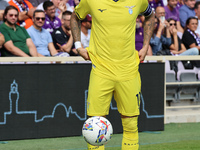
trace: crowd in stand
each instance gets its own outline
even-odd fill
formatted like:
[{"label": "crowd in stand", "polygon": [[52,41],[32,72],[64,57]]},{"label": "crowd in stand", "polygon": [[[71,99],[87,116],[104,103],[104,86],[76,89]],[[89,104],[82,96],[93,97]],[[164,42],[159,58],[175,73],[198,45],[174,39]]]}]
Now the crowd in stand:
[{"label": "crowd in stand", "polygon": [[[155,21],[154,33],[150,41],[150,46],[148,54],[149,55],[199,55],[200,37],[200,22],[199,24],[200,18],[200,2],[195,0],[167,0],[166,6],[162,0],[150,0],[149,2],[153,8],[156,16]],[[136,25],[136,42],[138,38],[139,40],[142,33],[137,31],[137,30],[141,30],[142,26],[143,19],[140,19],[141,24],[140,28]],[[137,47],[136,45],[136,49],[139,50]]]},{"label": "crowd in stand", "polygon": [[[0,0],[0,52],[1,56],[7,56],[11,57],[15,56],[28,57],[34,56],[32,57],[58,56],[63,57],[74,56],[78,56],[78,55],[75,49],[72,35],[71,31],[70,22],[71,15],[75,6],[80,2],[77,0],[53,0],[49,1],[43,0],[37,1],[39,0],[10,0],[8,1],[4,0]],[[91,16],[88,15],[82,22],[82,45],[83,47],[87,47],[89,45],[89,41],[91,25]]]},{"label": "crowd in stand", "polygon": [[[53,56],[78,56],[78,55],[75,49],[70,27],[70,21],[71,15],[75,7],[79,2],[79,0],[52,0],[48,1],[44,0],[0,0],[0,48],[1,56],[17,56],[28,57],[32,56],[36,57]],[[155,22],[154,33],[151,39],[149,49],[147,55],[199,55],[200,47],[200,2],[195,0],[148,0],[155,13]],[[91,31],[92,20],[90,15],[87,16],[81,23],[81,38],[82,46],[85,48],[89,46],[90,35]],[[136,20],[136,44],[135,48],[139,51],[143,45],[143,26],[144,16],[138,16]]]}]

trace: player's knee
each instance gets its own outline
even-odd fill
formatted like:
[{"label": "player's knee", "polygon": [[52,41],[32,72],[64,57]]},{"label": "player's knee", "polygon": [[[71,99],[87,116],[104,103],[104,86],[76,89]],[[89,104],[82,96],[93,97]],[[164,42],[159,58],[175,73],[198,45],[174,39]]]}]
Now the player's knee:
[{"label": "player's knee", "polygon": [[137,134],[138,134],[138,117],[129,117],[127,118],[122,118],[122,124],[123,128],[124,136],[128,136],[128,138],[132,139],[138,137],[134,135]]}]

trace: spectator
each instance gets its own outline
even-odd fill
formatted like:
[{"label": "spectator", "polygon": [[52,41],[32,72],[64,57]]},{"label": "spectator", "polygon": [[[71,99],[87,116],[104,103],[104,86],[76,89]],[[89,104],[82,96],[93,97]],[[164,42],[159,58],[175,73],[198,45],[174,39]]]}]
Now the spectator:
[{"label": "spectator", "polygon": [[74,0],[75,5],[77,5],[81,2],[79,0]]},{"label": "spectator", "polygon": [[196,16],[198,19],[198,26],[196,31],[195,31],[198,35],[200,38],[200,1],[197,1],[195,5],[195,10]]},{"label": "spectator", "polygon": [[[73,12],[73,10],[68,3],[68,0],[51,0],[53,3],[55,7],[55,13],[56,17],[60,18],[61,20],[62,16],[62,12],[66,11],[67,10]],[[44,10],[43,5],[43,3],[41,3],[41,5],[40,3],[36,9],[39,9]]]},{"label": "spectator", "polygon": [[179,9],[183,4],[184,6],[184,4],[183,0],[178,0],[177,7],[176,7],[179,11]]},{"label": "spectator", "polygon": [[[154,33],[150,41],[150,45],[152,49],[153,55],[158,55],[158,53],[162,52],[163,48],[163,45],[169,46],[171,43],[171,36],[169,30],[169,25],[167,21],[162,22],[161,19],[159,19],[155,18],[155,22]],[[166,32],[166,37],[162,35],[162,34],[165,28]]]},{"label": "spectator", "polygon": [[[136,20],[136,26],[135,41],[135,48],[138,52],[139,51],[142,49],[143,45],[143,37],[144,37],[143,33],[143,29],[142,25],[141,20],[140,21],[141,16],[138,16]],[[153,55],[152,52],[150,45],[149,48],[147,52],[147,55]]]},{"label": "spectator", "polygon": [[[195,17],[189,17],[186,21],[186,25],[185,30],[183,34],[182,40],[184,44],[187,49],[192,48],[197,48],[200,52],[200,39],[196,33],[195,32],[197,28],[198,24],[198,19]],[[200,61],[183,61],[183,66],[184,64],[185,69],[191,69],[195,66],[199,68],[200,66]]]},{"label": "spectator", "polygon": [[44,2],[43,6],[46,14],[45,17],[45,22],[43,26],[44,29],[47,29],[51,34],[54,30],[55,29],[56,29],[60,27],[61,25],[61,20],[57,17],[55,15],[55,7],[53,3],[54,2],[49,1],[45,1],[47,2]]},{"label": "spectator", "polygon": [[7,6],[4,12],[3,19],[4,19],[4,23],[0,26],[0,32],[4,35],[5,41],[4,45],[2,49],[1,54],[3,56],[21,56],[23,57],[36,56],[34,57],[38,56],[37,50],[25,28],[16,25],[18,16],[19,16],[19,13],[17,8],[13,6]]},{"label": "spectator", "polygon": [[1,49],[5,41],[5,39],[3,35],[3,34],[0,33],[0,47]]},{"label": "spectator", "polygon": [[73,42],[73,38],[71,32],[70,22],[71,16],[72,13],[68,11],[65,11],[62,15],[62,20],[61,18],[62,25],[61,27],[53,31],[55,32],[52,33],[53,41],[54,45],[57,50],[69,53],[71,57],[72,56],[76,56],[77,55],[77,51],[75,49]]},{"label": "spectator", "polygon": [[[68,2],[70,1],[68,0],[60,0],[60,4],[58,6],[59,10],[57,12],[56,10],[56,15],[60,16],[59,15],[61,16],[59,17],[62,17],[62,13],[65,11],[68,11],[73,12],[73,10],[71,6],[70,6]],[[62,4],[63,5],[61,5],[61,4]],[[62,6],[62,9],[61,7]]]},{"label": "spectator", "polygon": [[8,2],[4,0],[0,0],[0,26],[3,22],[3,17],[4,9],[8,6],[9,6]]},{"label": "spectator", "polygon": [[161,0],[148,0],[150,5],[155,13],[156,8],[159,6],[164,7],[163,1]]},{"label": "spectator", "polygon": [[181,25],[184,29],[186,21],[189,17],[194,16],[195,16],[194,5],[195,7],[196,0],[184,0],[184,5],[179,8],[179,17]]},{"label": "spectator", "polygon": [[168,2],[167,6],[163,7],[165,8],[165,17],[166,19],[173,18],[175,21],[176,19],[177,29],[178,31],[183,33],[184,31],[180,24],[179,16],[179,12],[177,8],[177,2],[179,1],[175,0],[167,0]]},{"label": "spectator", "polygon": [[18,25],[23,26],[21,27],[25,27],[25,29],[28,29],[31,25],[32,27],[33,22],[32,21],[32,16],[35,9],[32,5],[28,0],[10,0],[8,3],[13,6],[17,8],[19,13],[18,21]]},{"label": "spectator", "polygon": [[79,0],[69,0],[68,3],[71,7],[74,11],[74,7],[79,4]]},{"label": "spectator", "polygon": [[43,10],[35,10],[33,14],[33,26],[32,26],[28,29],[27,30],[37,49],[37,52],[43,56],[52,56],[58,53],[55,48],[53,44],[51,34],[46,30],[41,27],[44,25],[45,18],[45,14]]},{"label": "spectator", "polygon": [[169,45],[170,52],[171,50],[172,55],[198,55],[199,53],[198,49],[196,47],[188,49],[186,49],[186,48],[179,37],[178,38],[177,31],[177,27],[176,20],[175,20],[171,18],[166,21],[168,21],[170,26],[169,29],[171,35],[171,39],[172,41],[170,47]]},{"label": "spectator", "polygon": [[200,39],[196,33],[195,32],[197,28],[198,24],[198,19],[195,17],[189,17],[186,22],[186,26],[185,30],[183,34],[182,40],[184,44],[187,49],[195,47],[199,49],[197,50],[200,50]]},{"label": "spectator", "polygon": [[81,42],[84,48],[85,48],[89,46],[90,35],[91,29],[90,31],[91,27],[91,25],[92,19],[91,21],[91,16],[87,15],[85,19],[81,21]]},{"label": "spectator", "polygon": [[165,11],[164,7],[160,6],[158,6],[155,11],[155,14],[156,18],[161,19],[162,22],[166,21],[165,20]]},{"label": "spectator", "polygon": [[74,5],[75,7],[74,0],[68,0],[68,3],[73,10],[74,10]]}]

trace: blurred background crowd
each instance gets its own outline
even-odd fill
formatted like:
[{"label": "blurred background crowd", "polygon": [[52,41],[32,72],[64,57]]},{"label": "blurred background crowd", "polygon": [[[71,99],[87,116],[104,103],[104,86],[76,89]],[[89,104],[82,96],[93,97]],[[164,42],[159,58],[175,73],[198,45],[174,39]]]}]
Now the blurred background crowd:
[{"label": "blurred background crowd", "polygon": [[[71,32],[70,21],[71,15],[75,7],[79,4],[79,0],[53,0],[49,1],[43,0],[0,0],[0,48],[1,56],[16,56],[29,57],[34,56],[34,57],[57,56],[65,57],[72,56],[79,56],[75,49],[73,39]],[[155,15],[155,22],[154,33],[151,39],[147,55],[172,55],[176,56],[181,55],[199,55],[200,45],[200,1],[192,0],[149,0],[149,3],[154,11]],[[89,44],[92,22],[92,17],[88,14],[85,19],[81,21],[81,39],[82,47],[87,48]],[[144,33],[143,28],[144,16],[139,15],[136,20],[136,36],[135,38],[136,42],[135,49],[138,51],[143,47],[143,35]]]}]

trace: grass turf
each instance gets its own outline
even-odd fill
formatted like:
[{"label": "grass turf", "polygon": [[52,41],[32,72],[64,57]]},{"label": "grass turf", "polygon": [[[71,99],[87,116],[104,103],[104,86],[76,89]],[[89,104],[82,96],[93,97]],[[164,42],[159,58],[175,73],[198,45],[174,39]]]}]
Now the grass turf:
[{"label": "grass turf", "polygon": [[[140,150],[200,150],[200,123],[183,123],[181,124],[169,124],[165,125],[165,131],[147,132],[140,132],[139,135],[140,140],[139,142],[140,146]],[[82,136],[78,136],[76,137],[53,138],[43,139],[20,140],[8,141],[0,141],[0,150],[86,150],[87,145],[84,140]],[[122,134],[115,134],[112,138],[106,145],[106,150],[121,150],[121,146]]]}]

